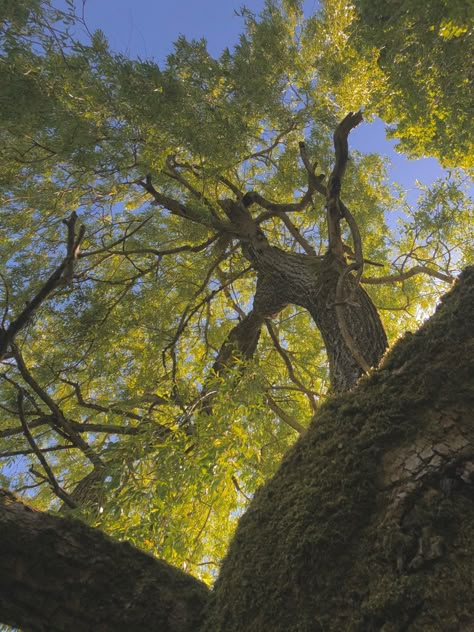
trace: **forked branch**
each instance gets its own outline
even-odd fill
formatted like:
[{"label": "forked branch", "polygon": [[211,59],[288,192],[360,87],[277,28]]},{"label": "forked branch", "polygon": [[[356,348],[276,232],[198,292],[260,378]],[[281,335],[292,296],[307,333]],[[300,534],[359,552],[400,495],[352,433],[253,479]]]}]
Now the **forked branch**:
[{"label": "forked branch", "polygon": [[[343,119],[334,132],[335,164],[329,179],[326,193],[327,197],[327,215],[329,246],[329,250],[342,261],[344,259],[343,246],[341,234],[340,221],[344,216],[347,219],[352,233],[356,227],[352,217],[345,207],[341,208],[340,195],[342,179],[346,169],[348,158],[348,136],[351,130],[359,124],[362,120],[362,115],[360,111],[355,114],[351,112]],[[360,245],[360,235],[358,240],[357,237],[358,231],[356,231],[356,237],[354,240],[354,246],[357,258],[357,251]],[[363,265],[362,256],[360,258],[359,264]]]},{"label": "forked branch", "polygon": [[44,455],[36,443],[31,433],[26,420],[24,409],[24,391],[20,388],[18,392],[17,402],[18,404],[18,411],[24,434],[32,450],[40,462],[46,474],[47,479],[54,493],[67,504],[70,508],[76,508],[77,506],[73,500],[61,487],[55,477],[53,472]]}]

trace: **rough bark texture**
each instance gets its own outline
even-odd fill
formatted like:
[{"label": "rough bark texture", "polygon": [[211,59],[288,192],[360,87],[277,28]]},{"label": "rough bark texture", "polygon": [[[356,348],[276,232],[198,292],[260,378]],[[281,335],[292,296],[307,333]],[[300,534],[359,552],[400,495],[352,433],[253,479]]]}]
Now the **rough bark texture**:
[{"label": "rough bark texture", "polygon": [[[330,366],[332,391],[341,392],[351,389],[364,372],[344,340],[336,312],[337,293],[336,288],[345,266],[331,253],[322,258],[308,255],[287,253],[275,247],[265,246],[255,257],[259,269],[274,293],[273,301],[283,304],[295,304],[307,309],[318,327],[325,345]],[[348,299],[342,307],[347,328],[355,346],[370,367],[377,367],[387,347],[387,339],[376,309],[367,293],[355,283],[353,277],[349,275],[344,283],[344,296]]]},{"label": "rough bark texture", "polygon": [[118,543],[77,521],[46,515],[18,502],[8,492],[0,491],[0,621],[20,628],[25,632],[129,632],[133,630],[153,630],[167,632],[195,632],[209,591],[202,583],[161,561],[156,560],[125,543]]},{"label": "rough bark texture", "polygon": [[470,268],[446,299],[434,317],[417,332],[398,343],[375,374],[362,380],[354,391],[331,399],[318,414],[309,431],[287,455],[275,477],[259,491],[240,523],[213,593],[202,632],[402,632],[449,632],[474,630],[474,281],[474,269]]},{"label": "rough bark texture", "polygon": [[33,631],[130,630],[157,630],[164,632],[465,632],[473,629],[474,613],[474,377],[474,268],[470,268],[446,299],[436,315],[415,334],[407,336],[396,345],[377,372],[361,381],[354,391],[334,397],[321,409],[308,432],[287,455],[275,477],[260,490],[241,521],[203,619],[201,610],[209,598],[202,584],[124,544],[119,544],[79,523],[38,513],[12,500],[8,494],[0,495],[0,620]]},{"label": "rough bark texture", "polygon": [[[260,292],[258,285],[254,303],[254,311],[259,314],[267,315],[288,304],[298,305],[308,310],[319,329],[325,344],[330,365],[332,391],[339,392],[351,389],[364,372],[364,367],[376,367],[387,347],[387,339],[377,311],[370,298],[350,274],[345,276],[348,267],[344,260],[330,251],[325,257],[306,254],[289,253],[271,245],[260,227],[240,201],[225,200],[223,206],[239,237],[244,255],[253,265],[258,273]],[[342,296],[338,296],[338,281],[343,276]],[[342,330],[337,306],[345,324],[346,334]],[[348,345],[347,338],[352,342],[352,348]],[[362,357],[363,361],[356,359],[357,355]]]}]

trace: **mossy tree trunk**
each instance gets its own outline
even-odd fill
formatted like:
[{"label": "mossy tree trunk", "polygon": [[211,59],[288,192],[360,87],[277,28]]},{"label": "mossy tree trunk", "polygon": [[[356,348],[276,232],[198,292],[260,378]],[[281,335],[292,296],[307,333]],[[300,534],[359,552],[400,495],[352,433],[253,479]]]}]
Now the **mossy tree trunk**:
[{"label": "mossy tree trunk", "polygon": [[309,430],[289,453],[273,479],[258,492],[247,513],[243,516],[211,597],[198,582],[126,545],[115,544],[97,532],[75,522],[32,511],[5,494],[0,495],[0,620],[27,630],[159,630],[163,632],[376,632],[457,632],[473,630],[474,612],[474,341],[474,269],[468,269],[434,316],[416,334],[406,336],[391,352],[377,372],[361,381],[353,391],[332,398],[319,412]]},{"label": "mossy tree trunk", "polygon": [[439,311],[415,335],[408,335],[396,345],[377,372],[361,381],[355,391],[333,398],[320,411],[307,433],[287,455],[275,477],[260,490],[240,522],[211,599],[206,622],[202,629],[206,632],[390,632],[441,632],[473,630],[474,612],[474,269],[469,269],[452,292],[446,296]]}]

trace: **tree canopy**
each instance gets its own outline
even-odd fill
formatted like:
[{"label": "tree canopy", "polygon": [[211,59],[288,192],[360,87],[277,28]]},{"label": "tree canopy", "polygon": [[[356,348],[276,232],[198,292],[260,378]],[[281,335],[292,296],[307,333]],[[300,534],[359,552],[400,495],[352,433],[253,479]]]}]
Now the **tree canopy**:
[{"label": "tree canopy", "polygon": [[[363,107],[396,125],[394,132],[412,154],[442,156],[451,167],[467,167],[472,128],[463,56],[472,36],[460,2],[448,19],[427,5],[409,30],[410,6],[387,18],[367,4],[327,0],[317,15],[305,16],[298,1],[268,1],[259,17],[243,9],[243,32],[237,46],[211,58],[204,42],[179,39],[164,65],[114,54],[102,32],[89,33],[69,0],[61,11],[46,0],[17,0],[3,3],[0,10],[1,144],[0,154],[2,295],[0,457],[4,466],[1,483],[24,492],[40,507],[69,512],[119,538],[123,538],[210,582],[237,521],[255,491],[275,470],[283,454],[303,432],[329,390],[345,390],[380,360],[388,341],[419,324],[474,254],[471,236],[472,205],[465,191],[466,173],[456,169],[421,192],[416,207],[410,207],[403,192],[387,181],[387,165],[380,155],[347,152],[350,132],[363,116],[349,113]],[[416,73],[406,73],[414,55],[421,63]],[[432,60],[419,49],[418,39],[433,52]]]},{"label": "tree canopy", "polygon": [[319,56],[328,80],[324,88],[336,93],[345,106],[355,107],[355,103],[365,106],[391,125],[391,136],[400,140],[399,150],[414,157],[435,156],[443,166],[473,168],[472,119],[474,111],[472,98],[473,76],[470,61],[474,54],[473,33],[474,21],[471,4],[465,0],[429,0],[421,5],[416,0],[387,2],[368,0],[343,1],[323,0],[320,13],[314,20],[314,31],[320,42],[325,40],[337,55],[325,55],[320,47]]}]

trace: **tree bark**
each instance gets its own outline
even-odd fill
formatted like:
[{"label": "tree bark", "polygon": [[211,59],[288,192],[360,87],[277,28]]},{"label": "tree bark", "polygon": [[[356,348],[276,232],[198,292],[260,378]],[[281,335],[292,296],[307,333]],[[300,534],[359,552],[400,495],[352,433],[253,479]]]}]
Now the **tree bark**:
[{"label": "tree bark", "polygon": [[389,354],[380,369],[350,392],[331,399],[321,410],[306,434],[287,455],[274,478],[258,492],[240,523],[215,587],[202,632],[396,632],[460,632],[474,629],[474,452],[474,268],[470,268],[446,298],[438,312],[414,335],[407,335]]},{"label": "tree bark", "polygon": [[119,543],[77,521],[41,513],[20,502],[10,493],[0,489],[0,621],[28,632],[129,632],[133,630],[159,630],[165,632],[195,632],[208,592],[204,584],[165,563],[149,556],[126,543]]},{"label": "tree bark", "polygon": [[[283,304],[296,304],[308,310],[319,330],[324,342],[329,362],[332,391],[339,392],[350,390],[364,373],[364,368],[357,359],[357,353],[363,356],[366,366],[377,367],[387,347],[387,339],[376,308],[364,289],[357,284],[351,275],[346,276],[343,283],[343,302],[338,297],[337,285],[346,265],[329,252],[325,257],[287,253],[266,243],[260,243],[259,248],[252,253],[257,268],[273,291],[273,301]],[[353,346],[349,346],[341,328],[341,323],[337,313],[338,301]]]},{"label": "tree bark", "polygon": [[258,492],[240,523],[210,600],[202,584],[124,544],[119,544],[80,523],[35,512],[3,493],[0,505],[0,620],[27,630],[131,630],[154,629],[164,632],[319,632],[469,632],[474,620],[474,430],[473,418],[474,400],[474,268],[469,268],[446,298],[438,311],[415,335],[408,335],[395,346],[378,371],[360,381],[355,389],[331,399],[322,407],[307,433],[287,455],[274,478]]},{"label": "tree bark", "polygon": [[258,313],[268,313],[268,305],[280,305],[295,304],[308,310],[319,329],[326,347],[330,367],[332,391],[339,392],[350,390],[359,378],[371,368],[377,366],[387,347],[387,338],[376,309],[370,298],[353,277],[342,253],[343,245],[341,240],[340,246],[341,254],[337,255],[338,249],[333,248],[323,257],[307,254],[291,253],[270,245],[266,236],[243,202],[227,199],[220,202],[239,238],[244,256],[252,263],[258,273],[260,283],[267,291],[256,292],[254,310]]}]

